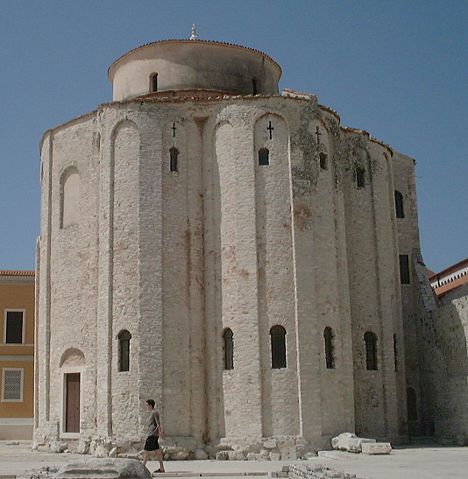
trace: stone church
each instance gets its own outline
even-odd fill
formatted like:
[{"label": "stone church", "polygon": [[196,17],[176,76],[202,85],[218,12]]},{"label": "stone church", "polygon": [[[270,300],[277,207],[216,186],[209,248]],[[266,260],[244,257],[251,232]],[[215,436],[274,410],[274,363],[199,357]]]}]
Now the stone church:
[{"label": "stone church", "polygon": [[188,450],[229,448],[265,455],[265,441],[277,448],[283,459],[328,446],[331,437],[345,431],[398,443],[407,442],[409,429],[425,428],[419,419],[419,380],[414,345],[417,334],[411,314],[419,294],[416,266],[420,248],[417,217],[414,160],[358,129],[341,126],[339,115],[312,95],[277,89],[282,69],[268,54],[239,45],[203,40],[158,40],[136,48],[117,59],[108,70],[114,100],[45,133],[41,142],[41,230],[37,245],[37,348],[35,375],[35,442],[40,445],[62,440],[84,452],[101,444],[112,445],[139,441],[145,434],[147,419],[145,399],[154,398],[161,412],[168,443]]}]

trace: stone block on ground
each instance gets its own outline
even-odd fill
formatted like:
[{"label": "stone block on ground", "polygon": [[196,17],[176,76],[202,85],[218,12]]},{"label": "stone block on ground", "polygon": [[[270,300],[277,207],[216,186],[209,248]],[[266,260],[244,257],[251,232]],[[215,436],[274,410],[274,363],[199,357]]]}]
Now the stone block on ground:
[{"label": "stone block on ground", "polygon": [[185,450],[181,450],[171,455],[171,459],[176,460],[187,460],[190,454],[189,451]]},{"label": "stone block on ground", "polygon": [[268,449],[273,449],[277,447],[277,440],[273,438],[271,439],[267,439],[267,440],[263,442],[263,448]]},{"label": "stone block on ground", "polygon": [[208,455],[203,449],[196,449],[194,455],[195,460],[204,460],[208,459],[209,456]]},{"label": "stone block on ground", "polygon": [[90,450],[90,440],[86,440],[80,439],[78,444],[77,451],[78,454],[88,454]]},{"label": "stone block on ground", "polygon": [[363,454],[374,455],[383,455],[390,454],[392,450],[391,444],[387,442],[377,442],[373,443],[363,443],[361,447],[362,447],[362,452]]},{"label": "stone block on ground", "polygon": [[52,453],[61,453],[68,449],[68,444],[64,442],[55,441],[50,444],[49,451]]},{"label": "stone block on ground", "polygon": [[150,479],[152,474],[145,468],[141,462],[133,459],[110,458],[102,459],[93,458],[86,461],[68,464],[60,469],[54,479],[80,479],[84,478],[89,479]]},{"label": "stone block on ground", "polygon": [[358,437],[353,433],[343,433],[331,439],[332,448],[340,450],[357,453],[361,452],[362,448],[362,444],[367,443],[374,443],[377,441],[375,439],[367,438],[362,438]]},{"label": "stone block on ground", "polygon": [[245,460],[246,456],[244,452],[244,451],[239,450],[235,450],[233,451],[227,451],[228,459],[231,460],[241,460],[239,461]]}]

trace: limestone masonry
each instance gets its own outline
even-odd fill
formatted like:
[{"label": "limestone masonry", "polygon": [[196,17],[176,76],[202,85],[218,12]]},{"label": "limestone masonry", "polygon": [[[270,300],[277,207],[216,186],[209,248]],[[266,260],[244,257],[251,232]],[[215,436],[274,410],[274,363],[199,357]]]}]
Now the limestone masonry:
[{"label": "limestone masonry", "polygon": [[[68,443],[68,447],[105,456],[114,447],[125,449],[145,436],[147,423],[146,398],[154,398],[161,413],[167,439],[176,454],[205,449],[210,455],[292,458],[329,445],[331,438],[345,431],[395,444],[408,440],[408,427],[423,430],[417,350],[418,330],[413,319],[421,305],[416,265],[420,257],[415,184],[414,161],[361,131],[340,126],[340,117],[311,96],[288,90],[278,93],[280,66],[263,52],[236,45],[200,40],[166,40],[141,46],[120,57],[109,69],[114,101],[46,132],[41,143],[41,232],[37,247],[38,296],[35,415],[35,445]],[[415,390],[415,408],[408,422],[407,388]]]}]

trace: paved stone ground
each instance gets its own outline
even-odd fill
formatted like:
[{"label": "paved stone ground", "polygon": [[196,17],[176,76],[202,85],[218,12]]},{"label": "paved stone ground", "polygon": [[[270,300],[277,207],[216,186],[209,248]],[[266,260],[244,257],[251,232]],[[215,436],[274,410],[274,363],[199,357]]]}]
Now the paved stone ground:
[{"label": "paved stone ground", "polygon": [[[325,451],[320,453],[320,457],[307,461],[308,464],[321,464],[339,471],[355,474],[364,479],[468,479],[468,447],[414,447],[394,450],[390,456],[366,456],[359,454],[352,454],[335,451]],[[280,471],[283,465],[289,463],[282,461],[261,462],[245,461],[171,461],[166,463],[168,473],[157,477],[173,477],[184,478],[205,476],[211,479],[235,479],[249,475],[260,478],[269,472]],[[0,441],[0,479],[12,478],[28,469],[50,466],[58,466],[78,459],[83,459],[83,456],[72,454],[50,454],[31,451],[28,442],[22,442],[18,445],[7,445],[6,441]],[[157,469],[157,462],[148,462],[149,470]]]}]

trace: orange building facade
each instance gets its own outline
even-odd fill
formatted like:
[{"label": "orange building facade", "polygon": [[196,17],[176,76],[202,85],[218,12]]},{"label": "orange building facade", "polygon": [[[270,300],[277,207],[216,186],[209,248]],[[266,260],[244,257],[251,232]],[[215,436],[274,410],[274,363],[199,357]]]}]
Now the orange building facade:
[{"label": "orange building facade", "polygon": [[34,271],[0,271],[0,439],[31,439],[33,426],[33,387],[34,375],[35,281]]}]

